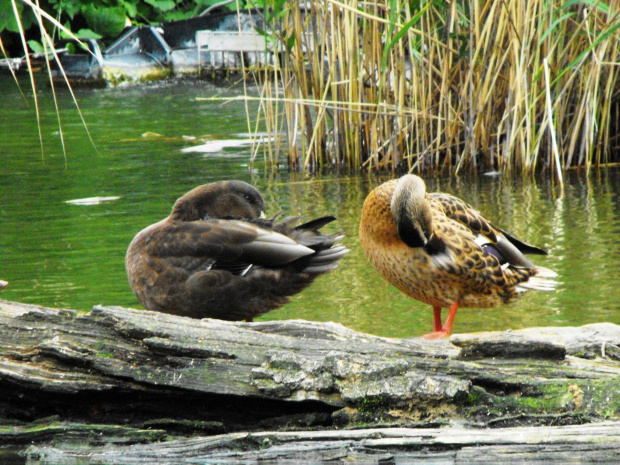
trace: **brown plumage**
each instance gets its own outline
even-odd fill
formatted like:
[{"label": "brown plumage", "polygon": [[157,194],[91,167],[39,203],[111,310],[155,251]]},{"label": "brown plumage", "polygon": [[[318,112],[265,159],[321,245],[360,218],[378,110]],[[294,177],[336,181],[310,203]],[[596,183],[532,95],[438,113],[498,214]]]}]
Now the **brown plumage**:
[{"label": "brown plumage", "polygon": [[[524,243],[491,224],[476,210],[458,198],[442,193],[426,193],[426,187],[422,179],[414,175],[406,175],[398,180],[391,180],[374,189],[364,202],[360,227],[360,243],[368,259],[384,278],[407,295],[434,306],[434,332],[424,336],[430,338],[449,336],[458,307],[470,307],[487,308],[510,302],[527,289],[553,290],[556,282],[546,279],[556,276],[554,272],[534,265],[524,254],[547,254],[543,250]],[[451,307],[445,326],[441,324],[441,307]]]},{"label": "brown plumage", "polygon": [[126,267],[131,288],[142,305],[148,309],[197,318],[207,317],[228,320],[250,320],[286,303],[289,297],[305,289],[318,275],[335,269],[338,261],[349,250],[336,244],[343,235],[323,235],[318,229],[336,219],[330,215],[293,227],[294,217],[281,220],[264,218],[264,199],[254,187],[242,181],[223,181],[197,187],[177,200],[170,216],[140,232],[131,242],[126,255]]}]

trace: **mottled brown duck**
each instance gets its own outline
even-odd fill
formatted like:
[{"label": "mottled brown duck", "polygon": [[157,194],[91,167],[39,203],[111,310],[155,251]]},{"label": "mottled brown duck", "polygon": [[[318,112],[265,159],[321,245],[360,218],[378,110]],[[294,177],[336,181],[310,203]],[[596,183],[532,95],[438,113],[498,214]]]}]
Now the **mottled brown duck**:
[{"label": "mottled brown duck", "polygon": [[[490,308],[512,301],[528,289],[553,290],[557,283],[551,279],[557,275],[552,271],[533,264],[524,254],[547,255],[544,250],[524,243],[492,224],[476,210],[458,198],[444,193],[427,193],[424,181],[416,175],[405,175],[399,179],[386,182],[373,190],[364,201],[359,233],[361,246],[370,262],[386,280],[404,293],[434,307],[434,331],[423,336],[430,339],[450,336],[458,307]],[[450,307],[445,324],[441,324],[441,307]]]},{"label": "mottled brown duck", "polygon": [[243,181],[222,181],[197,187],[178,199],[174,205],[170,216],[138,233],[129,246],[125,263],[131,288],[142,305],[147,309],[196,318],[211,318],[248,321],[284,304],[293,296],[312,283],[317,276],[335,269],[340,258],[349,250],[337,243],[344,237],[339,234],[322,234],[318,229],[336,219],[332,216],[326,216],[294,227],[295,218],[264,218],[265,202],[258,190]]}]

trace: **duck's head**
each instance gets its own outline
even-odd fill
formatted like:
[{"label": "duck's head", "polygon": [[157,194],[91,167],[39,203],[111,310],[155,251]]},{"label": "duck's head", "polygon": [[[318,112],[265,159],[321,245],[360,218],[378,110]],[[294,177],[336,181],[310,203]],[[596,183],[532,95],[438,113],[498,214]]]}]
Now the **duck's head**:
[{"label": "duck's head", "polygon": [[391,204],[391,211],[398,230],[398,233],[402,241],[410,247],[425,247],[431,239],[433,234],[432,219],[431,209],[426,200],[426,187],[424,181],[417,176],[408,174],[399,179],[392,195]]},{"label": "duck's head", "polygon": [[171,218],[178,221],[193,221],[211,218],[224,219],[243,219],[247,220],[259,218],[264,215],[265,202],[261,194],[251,185],[241,181],[221,181],[196,187],[178,199],[173,207]]}]

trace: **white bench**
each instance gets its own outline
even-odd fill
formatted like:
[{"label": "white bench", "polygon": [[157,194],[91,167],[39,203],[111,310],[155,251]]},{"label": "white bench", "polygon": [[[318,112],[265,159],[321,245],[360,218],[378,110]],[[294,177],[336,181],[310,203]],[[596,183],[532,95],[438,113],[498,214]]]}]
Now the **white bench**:
[{"label": "white bench", "polygon": [[259,34],[255,31],[197,31],[196,36],[196,44],[198,56],[199,73],[202,67],[202,52],[206,51],[210,52],[210,62],[211,66],[215,67],[215,61],[216,53],[221,53],[223,61],[226,53],[243,52],[256,53],[256,58],[258,62],[260,54],[265,54],[267,50],[265,37]]}]

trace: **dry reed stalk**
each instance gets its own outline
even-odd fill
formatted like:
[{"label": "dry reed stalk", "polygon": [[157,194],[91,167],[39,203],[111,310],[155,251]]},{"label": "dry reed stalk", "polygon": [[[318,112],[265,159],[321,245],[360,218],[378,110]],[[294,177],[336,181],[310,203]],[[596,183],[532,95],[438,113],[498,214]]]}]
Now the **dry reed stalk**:
[{"label": "dry reed stalk", "polygon": [[[616,137],[620,89],[617,70],[620,63],[619,2],[546,2],[539,0],[440,2],[413,3],[406,1],[315,0],[303,15],[297,2],[290,1],[280,13],[280,21],[271,24],[283,50],[275,72],[265,76],[262,107],[266,126],[278,137],[275,127],[286,125],[286,139],[274,144],[287,145],[289,165],[304,171],[330,166],[390,170],[404,167],[411,170],[501,169],[523,171],[546,170],[562,179],[562,170],[576,165],[588,167],[609,162],[615,147],[609,141]],[[279,84],[283,99],[275,98]]]},{"label": "dry reed stalk", "polygon": [[[46,62],[58,124],[58,130],[65,164],[67,168],[67,158],[64,135],[54,82],[51,72],[51,65],[50,55],[54,59],[70,93],[83,126],[91,144],[96,153],[100,154],[91,135],[72,88],[59,59],[58,53],[53,44],[53,37],[57,31],[62,31],[66,36],[76,40],[80,45],[84,45],[72,32],[42,9],[38,1],[34,3],[29,0],[20,0],[24,5],[30,9],[40,30],[41,40],[44,50],[43,56]],[[41,118],[35,76],[25,32],[16,2],[11,0],[12,13],[14,16],[22,46],[26,63],[33,96],[42,161],[45,159],[44,152],[43,135],[41,125]],[[46,30],[49,26],[53,27],[55,32],[51,34]],[[0,40],[0,47],[5,55],[4,47]],[[18,87],[20,86],[14,74]]]}]

